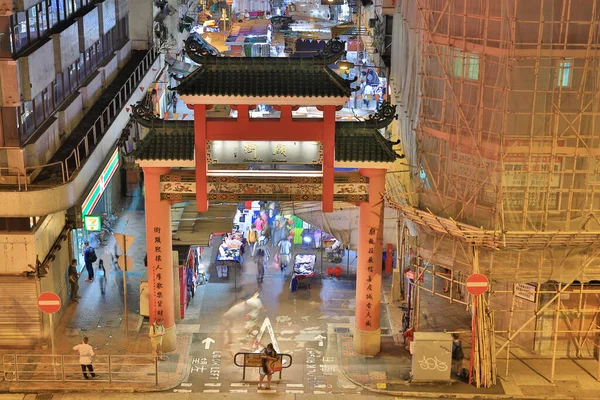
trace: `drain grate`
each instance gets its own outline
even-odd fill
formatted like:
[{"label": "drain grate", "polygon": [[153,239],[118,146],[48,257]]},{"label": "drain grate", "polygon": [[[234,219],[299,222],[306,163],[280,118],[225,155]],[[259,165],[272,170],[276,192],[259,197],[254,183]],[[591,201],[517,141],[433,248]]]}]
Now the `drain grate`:
[{"label": "drain grate", "polygon": [[41,394],[37,394],[35,398],[37,400],[52,400],[53,398],[53,394],[49,393],[43,393]]},{"label": "drain grate", "polygon": [[381,335],[390,335],[390,328],[381,328],[380,331],[381,331]]},{"label": "drain grate", "polygon": [[335,333],[342,334],[346,334],[350,332],[349,328],[339,327],[335,328],[334,329]]}]

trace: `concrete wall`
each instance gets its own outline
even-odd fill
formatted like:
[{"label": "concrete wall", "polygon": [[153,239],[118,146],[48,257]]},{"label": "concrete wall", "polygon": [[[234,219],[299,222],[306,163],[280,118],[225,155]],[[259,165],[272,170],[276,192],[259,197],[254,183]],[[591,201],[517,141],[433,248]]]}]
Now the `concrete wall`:
[{"label": "concrete wall", "polygon": [[79,42],[80,46],[79,50],[83,52],[93,45],[93,44],[99,40],[100,36],[99,17],[98,8],[94,8],[81,18],[78,19],[79,23]]},{"label": "concrete wall", "polygon": [[28,166],[42,165],[48,162],[59,147],[61,143],[60,134],[59,123],[58,119],[53,117],[48,121],[53,120],[44,133],[34,142],[24,147],[23,156],[25,160],[25,165]]},{"label": "concrete wall", "polygon": [[116,19],[119,20],[123,18],[124,16],[128,14],[129,10],[129,0],[115,0],[115,7]]},{"label": "concrete wall", "polygon": [[54,43],[54,56],[56,73],[60,73],[69,66],[79,59],[80,55],[79,46],[79,25],[76,20],[73,24],[61,32],[52,36]]},{"label": "concrete wall", "polygon": [[112,81],[116,75],[119,66],[118,61],[118,57],[113,54],[110,58],[103,63],[103,65],[98,68],[99,71],[102,75],[102,84],[104,87],[109,85],[108,84]]},{"label": "concrete wall", "polygon": [[81,120],[83,116],[83,97],[79,91],[77,91],[75,96],[71,95],[69,101],[63,104],[59,109],[56,116],[59,121],[59,131],[66,134],[68,136]]},{"label": "concrete wall", "polygon": [[118,63],[118,67],[120,68],[125,65],[125,64],[128,60],[130,57],[132,49],[132,43],[129,39],[123,46],[118,49],[115,50],[115,54],[117,55]]},{"label": "concrete wall", "polygon": [[83,97],[83,106],[86,111],[91,107],[101,94],[102,84],[102,75],[99,71],[95,71],[87,80],[87,85],[81,87],[80,90]]},{"label": "concrete wall", "polygon": [[19,86],[18,65],[16,61],[12,60],[0,60],[0,107],[15,107],[19,105]]},{"label": "concrete wall", "polygon": [[129,28],[130,38],[134,50],[141,49],[147,49],[149,41],[152,41],[153,32],[154,7],[153,2],[146,0],[130,0],[129,5],[130,9]]},{"label": "concrete wall", "polygon": [[3,232],[3,235],[0,235],[0,275],[21,274],[26,270],[28,264],[35,265],[35,252],[34,235],[28,232],[19,233]]},{"label": "concrete wall", "polygon": [[54,62],[55,58],[54,53],[54,44],[51,37],[46,43],[29,55],[18,59],[19,72],[20,76],[21,96],[22,100],[28,101],[33,99],[37,95],[55,79],[56,73]]}]

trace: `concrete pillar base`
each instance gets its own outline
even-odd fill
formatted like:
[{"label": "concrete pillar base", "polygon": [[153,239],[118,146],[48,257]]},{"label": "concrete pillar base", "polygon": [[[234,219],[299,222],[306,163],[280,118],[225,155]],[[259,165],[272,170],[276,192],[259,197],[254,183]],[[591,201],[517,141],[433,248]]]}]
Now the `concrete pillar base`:
[{"label": "concrete pillar base", "polygon": [[353,347],[355,352],[363,355],[375,356],[380,352],[381,344],[381,333],[380,329],[374,330],[362,330],[356,327],[354,328],[353,343]]},{"label": "concrete pillar base", "polygon": [[176,326],[174,325],[168,328],[165,327],[165,335],[163,336],[162,345],[162,349],[163,353],[171,352],[176,350]]}]

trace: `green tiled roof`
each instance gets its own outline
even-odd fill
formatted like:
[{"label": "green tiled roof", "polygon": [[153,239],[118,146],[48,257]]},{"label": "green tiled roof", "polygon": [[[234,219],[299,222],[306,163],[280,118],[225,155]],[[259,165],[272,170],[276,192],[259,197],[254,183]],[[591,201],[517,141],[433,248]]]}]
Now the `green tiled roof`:
[{"label": "green tiled roof", "polygon": [[133,154],[134,158],[138,160],[194,160],[194,141],[193,132],[185,129],[179,130],[169,130],[168,132],[161,130],[151,130],[141,142]]},{"label": "green tiled roof", "polygon": [[[344,132],[336,132],[335,159],[339,162],[393,162],[398,157],[392,148],[394,143],[387,140],[376,131],[363,131],[354,133]],[[134,158],[138,160],[194,160],[194,138],[193,129],[182,127],[177,130],[168,132],[158,129],[151,130],[133,154]]]},{"label": "green tiled roof", "polygon": [[301,66],[300,59],[294,59],[288,58],[289,63],[275,63],[273,58],[238,58],[248,64],[217,63],[209,66],[199,68],[181,81],[175,89],[181,95],[218,96],[275,97],[339,97],[346,98],[350,96],[351,90],[347,82],[326,66],[312,65]]},{"label": "green tiled roof", "polygon": [[339,162],[381,162],[390,163],[395,161],[398,156],[392,147],[395,143],[387,140],[376,130],[369,131],[347,132],[336,132],[335,147],[335,159]]},{"label": "green tiled roof", "polygon": [[201,66],[182,80],[175,89],[180,95],[217,96],[273,97],[329,97],[348,98],[351,94],[350,81],[343,79],[328,67],[344,54],[344,43],[335,39],[329,42],[323,52],[311,58],[248,57],[223,57],[199,35],[190,35],[185,43],[185,50],[189,57]]}]

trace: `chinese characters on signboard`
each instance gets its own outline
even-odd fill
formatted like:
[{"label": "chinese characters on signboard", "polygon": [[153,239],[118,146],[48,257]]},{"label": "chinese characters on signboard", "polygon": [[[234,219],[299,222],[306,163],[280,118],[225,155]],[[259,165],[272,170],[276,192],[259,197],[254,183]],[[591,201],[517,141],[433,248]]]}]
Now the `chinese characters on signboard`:
[{"label": "chinese characters on signboard", "polygon": [[153,229],[153,235],[154,257],[152,260],[148,260],[152,270],[152,275],[154,276],[153,289],[155,294],[154,299],[154,318],[163,318],[164,314],[163,275],[166,272],[163,268],[162,255],[162,251],[161,228],[156,225]]},{"label": "chinese characters on signboard", "polygon": [[368,239],[369,246],[368,247],[368,254],[367,267],[368,273],[367,277],[366,296],[367,303],[366,303],[365,326],[368,327],[373,327],[373,317],[371,313],[371,310],[373,306],[373,284],[375,268],[375,261],[374,256],[375,252],[376,228],[371,227],[369,230]]}]

